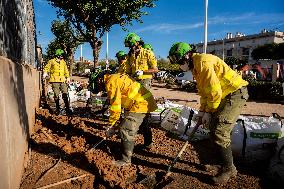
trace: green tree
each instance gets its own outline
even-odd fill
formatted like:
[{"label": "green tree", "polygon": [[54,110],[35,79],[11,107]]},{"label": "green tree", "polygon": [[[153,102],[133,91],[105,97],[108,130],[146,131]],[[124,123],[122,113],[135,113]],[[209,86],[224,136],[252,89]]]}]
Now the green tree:
[{"label": "green tree", "polygon": [[[55,57],[55,53],[56,49],[61,48],[63,48],[58,40],[59,39],[53,39],[48,45],[48,46],[46,50],[46,54],[42,57],[44,57],[44,61],[46,62],[51,59]],[[68,57],[64,57],[65,60]]]},{"label": "green tree", "polygon": [[159,70],[162,70],[167,71],[173,74],[176,74],[182,71],[180,68],[181,67],[177,64],[171,64],[169,60],[168,59],[160,58],[157,61],[158,66]]},{"label": "green tree", "polygon": [[263,59],[272,59],[273,55],[273,52],[276,46],[276,44],[266,44],[262,46],[260,46],[256,48],[252,51],[251,56],[252,56],[254,60]]},{"label": "green tree", "polygon": [[125,25],[132,25],[132,19],[142,23],[141,16],[148,14],[143,8],[145,7],[150,8],[155,6],[154,3],[157,0],[91,0],[48,0],[51,5],[60,9],[57,11],[58,16],[63,16],[66,20],[70,21],[73,25],[90,45],[93,49],[94,65],[97,66],[99,52],[103,43],[101,39],[105,33],[110,30],[112,26],[118,24],[125,29]]},{"label": "green tree", "polygon": [[284,43],[276,44],[277,43],[273,43],[271,44],[266,44],[262,46],[260,46],[254,49],[251,54],[254,60],[265,59],[269,59],[276,60],[283,59],[284,57]]},{"label": "green tree", "polygon": [[235,64],[237,67],[244,66],[246,63],[247,65],[247,60],[243,60],[235,57],[227,57],[225,60],[226,64],[227,64],[231,67],[233,67]]},{"label": "green tree", "polygon": [[56,41],[61,45],[59,45],[64,51],[67,55],[66,59],[68,60],[69,64],[70,72],[71,77],[72,75],[72,69],[74,62],[74,53],[76,48],[82,43],[83,39],[81,35],[79,34],[77,30],[73,28],[70,22],[66,20],[62,21],[58,20],[54,20],[52,23],[51,31],[56,37]]}]

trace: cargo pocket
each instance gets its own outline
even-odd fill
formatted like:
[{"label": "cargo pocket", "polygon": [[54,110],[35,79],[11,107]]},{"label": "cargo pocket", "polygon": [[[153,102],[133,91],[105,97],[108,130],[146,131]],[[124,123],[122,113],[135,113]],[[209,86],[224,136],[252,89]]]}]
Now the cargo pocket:
[{"label": "cargo pocket", "polygon": [[247,101],[249,97],[247,88],[243,88],[242,90],[241,88],[242,99],[245,99]]}]

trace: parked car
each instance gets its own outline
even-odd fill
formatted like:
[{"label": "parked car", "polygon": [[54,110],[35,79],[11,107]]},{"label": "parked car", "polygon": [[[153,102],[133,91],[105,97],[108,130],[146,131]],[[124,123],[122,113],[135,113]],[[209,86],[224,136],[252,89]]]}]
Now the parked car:
[{"label": "parked car", "polygon": [[194,81],[193,76],[191,71],[186,71],[188,72],[183,72],[179,73],[176,77],[176,80],[178,84],[183,84],[185,82],[190,81]]}]

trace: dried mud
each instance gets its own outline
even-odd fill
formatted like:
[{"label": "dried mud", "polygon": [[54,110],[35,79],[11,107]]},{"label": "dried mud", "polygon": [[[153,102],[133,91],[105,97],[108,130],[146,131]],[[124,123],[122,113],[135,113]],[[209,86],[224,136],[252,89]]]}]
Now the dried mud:
[{"label": "dried mud", "polygon": [[[102,140],[104,136],[104,130],[107,124],[106,120],[101,117],[85,118],[75,116],[71,117],[63,116],[54,116],[44,109],[37,110],[37,118],[33,133],[30,142],[31,153],[29,163],[24,172],[20,189],[37,188],[86,174],[84,177],[52,187],[53,188],[148,188],[139,182],[151,174],[161,174],[165,172],[184,143],[176,136],[161,129],[158,124],[152,125],[154,147],[147,151],[139,149],[138,146],[143,144],[143,138],[141,134],[137,135],[136,145],[131,166],[119,168],[113,165],[112,161],[119,158],[120,150],[120,139],[116,136],[103,142],[95,149],[92,147],[98,142]],[[231,179],[227,184],[219,186],[214,186],[210,184],[209,177],[217,173],[207,169],[208,165],[216,164],[216,155],[211,148],[210,142],[206,140],[202,141],[192,142],[172,170],[171,181],[162,183],[158,188],[265,188],[271,184],[265,178],[265,172],[266,164],[250,164],[236,161],[237,168],[239,173],[236,178]]]},{"label": "dried mud", "polygon": [[[93,146],[104,138],[104,131],[107,125],[107,119],[96,114],[86,119],[86,112],[82,105],[78,105],[74,110],[75,114],[69,117],[64,115],[58,116],[53,115],[46,109],[38,109],[33,133],[29,142],[30,146],[29,161],[24,171],[20,188],[23,189],[38,188],[56,183],[52,188],[75,188],[101,189],[108,188],[147,188],[147,185],[138,183],[149,175],[156,174],[157,178],[162,178],[167,169],[185,142],[175,135],[165,131],[157,124],[152,124],[153,140],[153,147],[148,151],[139,149],[139,145],[143,144],[143,138],[141,134],[137,135],[133,157],[131,166],[120,168],[114,166],[111,161],[119,159],[120,149],[120,140],[116,135],[104,141],[93,150]],[[216,161],[218,154],[214,153],[209,140],[191,142],[189,146],[185,151],[182,157],[174,166],[170,179],[161,183],[155,188],[178,188],[182,189],[187,188],[206,188],[210,189],[223,188],[244,188],[248,189],[273,188],[279,188],[269,181],[266,176],[267,162],[253,162],[253,163],[238,159],[234,159],[238,172],[237,177],[230,179],[228,183],[218,186],[211,185],[209,178],[216,173],[216,170],[211,170],[209,165],[217,165]],[[195,100],[190,103],[197,103]],[[79,176],[83,176],[80,178],[75,178]]]}]

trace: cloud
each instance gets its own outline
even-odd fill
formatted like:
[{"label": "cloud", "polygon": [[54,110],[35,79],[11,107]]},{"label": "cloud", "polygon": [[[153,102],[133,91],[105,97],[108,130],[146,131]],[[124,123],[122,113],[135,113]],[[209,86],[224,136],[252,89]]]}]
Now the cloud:
[{"label": "cloud", "polygon": [[182,30],[193,29],[198,28],[203,26],[203,23],[187,24],[186,25],[182,24],[176,24],[160,23],[161,24],[156,24],[147,26],[140,29],[137,29],[136,32],[139,33],[147,31],[163,32],[168,33],[173,32],[171,31]]},{"label": "cloud", "polygon": [[[242,25],[247,24],[245,25],[253,24],[251,25],[264,24],[283,24],[284,18],[284,13],[270,13],[262,14],[251,12],[247,13],[246,13],[239,15],[226,14],[219,16],[211,17],[208,17],[208,25],[233,25],[237,26],[238,25]],[[161,23],[153,24],[136,30],[137,33],[143,33],[141,32],[151,31],[163,33],[170,33],[174,31],[183,30],[187,30],[199,28],[203,27],[203,22],[197,22],[199,23],[187,24],[181,24]]]}]

